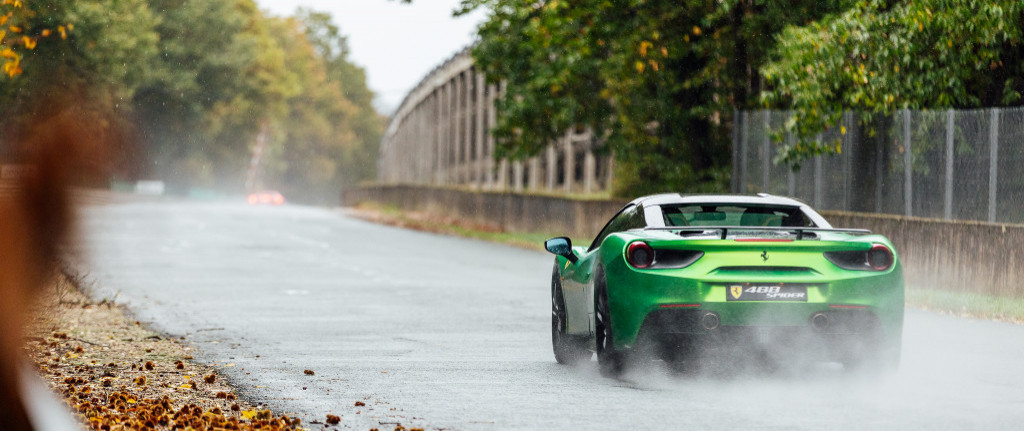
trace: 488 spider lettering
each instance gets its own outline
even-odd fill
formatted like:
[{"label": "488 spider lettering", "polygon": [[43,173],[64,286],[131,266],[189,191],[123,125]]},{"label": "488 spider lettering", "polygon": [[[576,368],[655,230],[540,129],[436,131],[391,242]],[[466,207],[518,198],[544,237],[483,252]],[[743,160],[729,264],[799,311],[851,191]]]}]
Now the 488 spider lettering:
[{"label": "488 spider lettering", "polygon": [[799,201],[768,195],[748,196],[666,194],[643,197],[630,202],[610,220],[589,246],[573,246],[567,237],[551,238],[544,245],[556,258],[552,276],[552,344],[558,363],[574,363],[588,358],[594,349],[602,375],[616,377],[641,350],[678,364],[698,359],[703,350],[725,344],[746,345],[801,346],[801,353],[815,359],[841,361],[846,368],[896,369],[900,358],[904,300],[903,277],[899,258],[888,238],[865,230],[835,229],[820,215]]}]

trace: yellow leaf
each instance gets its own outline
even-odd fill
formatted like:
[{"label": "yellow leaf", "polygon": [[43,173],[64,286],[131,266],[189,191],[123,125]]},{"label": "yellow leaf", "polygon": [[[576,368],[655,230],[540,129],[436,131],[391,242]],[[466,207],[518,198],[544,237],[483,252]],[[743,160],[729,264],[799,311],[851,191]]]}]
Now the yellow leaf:
[{"label": "yellow leaf", "polygon": [[52,33],[50,29],[44,29],[41,33],[42,36],[45,37],[49,37],[51,34]]},{"label": "yellow leaf", "polygon": [[635,65],[635,67],[638,73],[643,73],[645,66],[643,62],[639,61],[637,61]]},{"label": "yellow leaf", "polygon": [[34,39],[30,38],[27,36],[23,36],[23,42],[27,49],[32,50],[36,47],[36,42]]},{"label": "yellow leaf", "polygon": [[646,57],[648,49],[653,46],[653,44],[647,41],[642,41],[640,45],[640,49],[639,50],[642,57]]},{"label": "yellow leaf", "polygon": [[241,414],[245,419],[250,420],[254,417],[255,417],[258,412],[255,410],[244,410],[240,412],[242,413]]},{"label": "yellow leaf", "polygon": [[186,389],[190,389],[191,387],[192,386],[188,384],[184,384],[180,386],[179,387],[179,388]]},{"label": "yellow leaf", "polygon": [[840,130],[842,135],[844,135],[846,134],[846,130],[845,126],[841,126]]},{"label": "yellow leaf", "polygon": [[73,23],[69,23],[67,26],[67,28],[69,31],[73,31],[75,26],[74,25]]},{"label": "yellow leaf", "polygon": [[20,33],[24,30],[19,26],[10,26],[9,28],[11,32],[16,33]]},{"label": "yellow leaf", "polygon": [[693,26],[693,27],[692,31],[694,35],[699,36],[701,35],[701,29],[697,26]]}]

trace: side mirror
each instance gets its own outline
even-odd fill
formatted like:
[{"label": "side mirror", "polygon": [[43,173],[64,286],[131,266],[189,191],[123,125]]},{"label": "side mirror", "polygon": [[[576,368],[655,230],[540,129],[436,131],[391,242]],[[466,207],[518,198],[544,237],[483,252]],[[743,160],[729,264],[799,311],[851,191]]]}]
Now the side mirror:
[{"label": "side mirror", "polygon": [[552,238],[545,241],[545,249],[549,252],[556,255],[564,257],[573,263],[576,263],[578,259],[572,251],[572,245],[571,240],[567,237],[555,237],[557,238]]}]

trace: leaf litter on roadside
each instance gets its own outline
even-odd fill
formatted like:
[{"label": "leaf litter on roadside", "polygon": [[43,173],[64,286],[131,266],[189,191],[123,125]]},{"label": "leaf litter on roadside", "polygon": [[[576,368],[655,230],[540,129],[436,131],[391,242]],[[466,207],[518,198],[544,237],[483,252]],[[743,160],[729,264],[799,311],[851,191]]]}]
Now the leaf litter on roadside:
[{"label": "leaf litter on roadside", "polygon": [[53,297],[46,298],[45,313],[38,313],[26,349],[41,375],[88,428],[101,430],[155,429],[230,430],[298,430],[302,423],[300,419],[283,415],[275,415],[269,410],[251,405],[239,399],[210,366],[190,362],[189,348],[145,329],[108,302],[94,303],[68,284],[67,280],[61,280]]}]

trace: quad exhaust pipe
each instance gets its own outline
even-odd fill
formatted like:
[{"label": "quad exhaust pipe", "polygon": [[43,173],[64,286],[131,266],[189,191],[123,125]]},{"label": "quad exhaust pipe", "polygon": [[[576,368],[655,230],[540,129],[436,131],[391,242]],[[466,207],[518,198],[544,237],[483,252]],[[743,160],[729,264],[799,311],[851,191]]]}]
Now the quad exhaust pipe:
[{"label": "quad exhaust pipe", "polygon": [[819,312],[812,315],[811,320],[811,324],[813,328],[819,331],[824,331],[828,330],[831,325],[831,321],[827,314]]},{"label": "quad exhaust pipe", "polygon": [[712,330],[717,329],[720,325],[720,319],[717,313],[712,312],[708,312],[703,315],[701,319],[701,323],[702,327],[706,330]]}]

